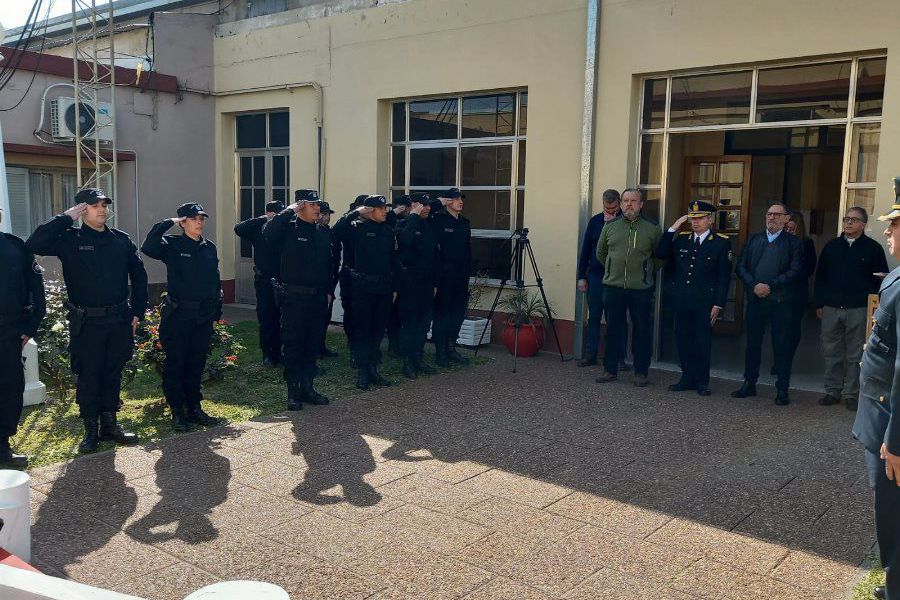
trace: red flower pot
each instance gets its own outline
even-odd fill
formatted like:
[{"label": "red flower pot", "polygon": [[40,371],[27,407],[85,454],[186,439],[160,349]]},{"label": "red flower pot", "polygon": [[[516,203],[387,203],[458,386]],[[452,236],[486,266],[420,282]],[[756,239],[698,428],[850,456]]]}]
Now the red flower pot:
[{"label": "red flower pot", "polygon": [[530,323],[521,325],[518,330],[518,346],[516,346],[516,327],[512,319],[508,319],[503,334],[504,345],[511,354],[515,354],[520,357],[528,357],[533,356],[542,348],[544,341],[544,328],[542,321],[534,320]]}]

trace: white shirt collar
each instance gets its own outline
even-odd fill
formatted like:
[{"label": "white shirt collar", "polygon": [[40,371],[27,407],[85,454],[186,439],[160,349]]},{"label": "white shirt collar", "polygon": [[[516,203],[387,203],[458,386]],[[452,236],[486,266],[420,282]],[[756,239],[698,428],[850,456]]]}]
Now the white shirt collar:
[{"label": "white shirt collar", "polygon": [[708,230],[698,236],[694,234],[692,236],[692,243],[694,243],[694,239],[699,238],[701,246],[705,241],[707,237],[711,234],[711,230],[708,229]]},{"label": "white shirt collar", "polygon": [[771,233],[766,229],[766,233],[768,241],[770,244],[772,242],[780,236],[783,230],[779,230],[779,231],[773,234]]}]

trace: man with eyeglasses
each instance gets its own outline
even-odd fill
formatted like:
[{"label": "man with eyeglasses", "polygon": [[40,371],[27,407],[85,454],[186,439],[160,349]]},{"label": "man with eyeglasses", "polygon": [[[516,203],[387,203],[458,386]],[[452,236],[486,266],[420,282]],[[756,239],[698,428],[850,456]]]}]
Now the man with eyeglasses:
[{"label": "man with eyeglasses", "polygon": [[863,207],[848,208],[843,220],[843,234],[827,243],[822,250],[815,277],[814,300],[817,316],[823,321],[821,334],[824,363],[824,385],[826,394],[819,400],[819,404],[825,406],[837,404],[844,400],[847,410],[856,410],[859,390],[859,364],[865,338],[868,295],[877,293],[881,280],[879,275],[888,271],[884,250],[881,245],[865,234],[869,215]]},{"label": "man with eyeglasses", "polygon": [[771,331],[776,379],[775,405],[787,405],[792,362],[791,341],[791,301],[795,292],[795,284],[802,277],[803,253],[802,244],[796,236],[782,233],[791,213],[783,202],[774,202],[766,209],[766,231],[749,236],[736,265],[736,273],[744,285],[747,300],[745,332],[747,336],[745,356],[744,383],[730,395],[735,398],[755,397],[761,359],[762,342],[767,323],[771,326]]}]

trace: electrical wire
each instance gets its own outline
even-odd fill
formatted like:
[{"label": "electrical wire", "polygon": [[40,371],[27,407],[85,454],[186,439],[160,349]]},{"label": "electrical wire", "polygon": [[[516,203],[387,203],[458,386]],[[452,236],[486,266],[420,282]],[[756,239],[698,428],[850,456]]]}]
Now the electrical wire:
[{"label": "electrical wire", "polygon": [[[38,72],[41,59],[43,57],[44,43],[43,40],[38,53],[37,63],[32,71],[31,79],[22,96],[16,104],[8,108],[4,108],[0,109],[0,112],[5,112],[13,110],[19,107],[28,95],[35,81],[37,72]],[[43,32],[46,33],[49,22],[51,11],[55,0],[49,0],[47,10],[45,15]],[[46,41],[46,37],[42,35],[42,39]],[[9,79],[15,74],[14,70]],[[41,2],[43,0],[37,0],[37,2]]]},{"label": "electrical wire", "polygon": [[27,39],[33,31],[37,19],[40,13],[40,7],[43,3],[43,0],[35,0],[29,12],[25,25],[23,25],[21,33],[15,44],[11,48],[13,58],[5,62],[0,69],[0,90],[2,90],[9,82],[17,70],[23,56],[22,51],[27,43]]}]

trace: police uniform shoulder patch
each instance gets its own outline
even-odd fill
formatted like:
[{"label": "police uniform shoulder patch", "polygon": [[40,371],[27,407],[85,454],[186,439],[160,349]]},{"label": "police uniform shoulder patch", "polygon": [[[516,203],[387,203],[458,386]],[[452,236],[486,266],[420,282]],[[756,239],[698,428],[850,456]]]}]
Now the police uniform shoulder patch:
[{"label": "police uniform shoulder patch", "polygon": [[678,233],[678,235],[685,236],[693,235],[691,231],[682,231]]},{"label": "police uniform shoulder patch", "polygon": [[726,240],[730,240],[730,238],[728,235],[717,232],[716,231],[716,236]]}]

